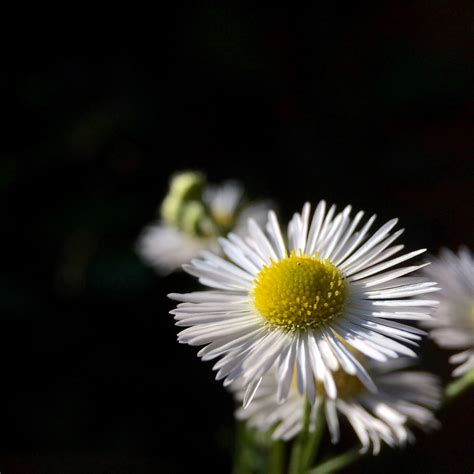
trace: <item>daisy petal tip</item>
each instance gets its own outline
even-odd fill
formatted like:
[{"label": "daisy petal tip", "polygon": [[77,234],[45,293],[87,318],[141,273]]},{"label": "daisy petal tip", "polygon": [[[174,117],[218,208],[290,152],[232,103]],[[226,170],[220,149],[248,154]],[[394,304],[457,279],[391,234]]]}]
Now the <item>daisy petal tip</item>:
[{"label": "daisy petal tip", "polygon": [[189,273],[190,269],[192,272],[193,266],[192,264],[191,264],[184,264],[180,267],[187,273]]},{"label": "daisy petal tip", "polygon": [[379,390],[377,386],[371,380],[371,383],[365,385],[369,392],[373,394],[378,394],[379,392]]},{"label": "daisy petal tip", "polygon": [[359,453],[362,455],[365,455],[367,453],[368,449],[369,446],[367,445],[362,445],[360,451],[359,449]]}]

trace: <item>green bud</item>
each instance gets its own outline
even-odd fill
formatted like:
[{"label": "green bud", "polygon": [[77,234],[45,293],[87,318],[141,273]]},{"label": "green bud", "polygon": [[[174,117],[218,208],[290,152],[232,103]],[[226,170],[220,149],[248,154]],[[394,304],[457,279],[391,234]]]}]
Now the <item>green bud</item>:
[{"label": "green bud", "polygon": [[169,225],[178,226],[181,210],[182,204],[180,199],[177,199],[170,194],[168,194],[163,201],[160,209],[161,215],[164,221]]},{"label": "green bud", "polygon": [[202,200],[202,193],[205,183],[205,179],[203,175],[197,172],[191,171],[185,171],[175,174],[172,178],[170,184],[170,189],[168,194],[181,201]]},{"label": "green bud", "polygon": [[194,235],[201,235],[201,222],[207,218],[206,212],[204,206],[200,202],[196,201],[191,201],[183,206],[182,211],[180,218],[180,226],[184,232]]}]

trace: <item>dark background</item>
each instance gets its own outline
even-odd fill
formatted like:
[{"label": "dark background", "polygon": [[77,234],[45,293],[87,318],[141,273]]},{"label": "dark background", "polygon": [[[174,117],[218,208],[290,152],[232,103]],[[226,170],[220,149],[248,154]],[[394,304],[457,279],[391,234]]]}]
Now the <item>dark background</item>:
[{"label": "dark background", "polygon": [[[229,472],[232,441],[232,400],[214,380],[209,364],[200,363],[193,348],[178,345],[166,293],[194,289],[193,279],[179,273],[163,279],[141,263],[132,248],[141,228],[153,219],[170,174],[177,169],[203,169],[211,181],[240,178],[252,198],[275,198],[285,219],[308,199],[315,203],[321,198],[378,213],[380,222],[397,215],[407,229],[404,240],[408,248],[472,245],[472,160],[474,148],[474,14],[472,1],[426,1],[353,4],[350,8],[320,4],[298,10],[212,6],[170,10],[124,12],[118,21],[115,8],[99,19],[97,10],[59,12],[47,24],[28,11],[29,25],[22,21],[2,47],[1,110],[4,121],[0,158],[0,183],[3,239],[0,281],[0,363],[2,378],[0,397],[0,465],[2,473],[184,473],[200,467],[210,472]],[[346,472],[389,472],[469,473],[473,470],[472,437],[472,394],[462,397],[439,414],[445,428],[431,437],[420,434],[417,445],[403,452],[384,449],[380,459],[365,459]],[[425,343],[425,364],[449,379],[447,354]],[[355,441],[349,429],[344,436],[345,448]]]}]

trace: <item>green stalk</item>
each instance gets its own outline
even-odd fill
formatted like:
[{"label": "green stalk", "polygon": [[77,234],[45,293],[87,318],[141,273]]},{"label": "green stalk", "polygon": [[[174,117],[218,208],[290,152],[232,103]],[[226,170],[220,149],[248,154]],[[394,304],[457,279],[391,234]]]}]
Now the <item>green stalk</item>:
[{"label": "green stalk", "polygon": [[308,434],[307,442],[303,452],[303,471],[305,472],[311,465],[316,458],[317,460],[317,456],[322,439],[324,434],[326,422],[324,412],[324,406],[322,402],[318,407],[316,415],[315,426],[315,430]]},{"label": "green stalk", "polygon": [[236,422],[235,427],[235,443],[234,448],[233,459],[234,463],[232,473],[235,474],[243,474],[246,470],[246,465],[244,453],[245,435],[245,428],[244,424],[240,422]]},{"label": "green stalk", "polygon": [[285,445],[283,441],[277,440],[272,443],[272,445],[270,449],[268,469],[268,474],[282,474],[284,465],[284,451]]},{"label": "green stalk", "polygon": [[448,402],[455,398],[459,396],[468,389],[472,386],[474,386],[474,369],[468,372],[462,377],[452,382],[446,386],[444,394],[445,401]]},{"label": "green stalk", "polygon": [[343,468],[351,464],[359,458],[361,454],[358,448],[355,448],[340,455],[334,457],[320,464],[311,470],[307,471],[307,474],[323,474],[334,473]]},{"label": "green stalk", "polygon": [[297,438],[293,443],[290,460],[289,467],[289,474],[304,474],[303,458],[303,454],[307,441],[309,430],[311,409],[311,405],[308,400],[306,400],[304,406],[303,423],[302,428]]}]

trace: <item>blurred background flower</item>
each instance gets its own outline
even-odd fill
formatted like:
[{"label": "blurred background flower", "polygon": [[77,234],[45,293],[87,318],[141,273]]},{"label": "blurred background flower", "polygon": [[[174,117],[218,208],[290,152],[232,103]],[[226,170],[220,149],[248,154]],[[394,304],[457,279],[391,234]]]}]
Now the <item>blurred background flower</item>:
[{"label": "blurred background flower", "polygon": [[460,364],[453,372],[453,376],[460,376],[474,369],[474,259],[470,250],[462,246],[457,254],[446,248],[442,249],[438,258],[433,257],[431,265],[424,269],[429,278],[436,278],[441,288],[439,295],[440,303],[432,320],[422,322],[426,327],[431,328],[430,335],[439,346],[446,349],[456,350],[465,349],[450,357],[450,362],[454,364]]},{"label": "blurred background flower", "polygon": [[[437,377],[429,373],[404,369],[402,365],[410,365],[411,362],[401,360],[382,363],[364,360],[363,364],[367,367],[369,374],[378,388],[376,392],[369,391],[354,375],[350,375],[341,370],[334,374],[339,396],[336,400],[329,398],[323,385],[315,379],[316,402],[310,413],[310,432],[315,430],[318,417],[325,417],[332,443],[338,443],[340,439],[340,417],[346,417],[359,439],[361,452],[367,452],[370,448],[374,455],[379,454],[382,444],[386,443],[391,447],[402,447],[415,441],[415,436],[409,426],[413,425],[425,431],[429,431],[440,426],[432,411],[439,407],[441,400],[441,387]],[[276,394],[277,386],[276,372],[270,372],[264,378],[256,393],[254,402],[247,409],[239,408],[236,413],[237,417],[246,421],[249,425],[264,431],[271,430],[273,438],[288,440],[293,438],[302,430],[305,406],[305,399],[298,391],[294,382],[288,400],[282,404],[278,402]],[[244,399],[245,390],[238,381],[229,387],[240,402]]]},{"label": "blurred background flower", "polygon": [[148,264],[154,267],[159,274],[165,274],[181,268],[181,266],[197,256],[204,250],[219,252],[218,238],[232,231],[238,235],[246,228],[246,221],[251,218],[263,224],[268,210],[269,202],[259,202],[249,203],[244,196],[244,190],[239,183],[230,181],[218,186],[206,184],[204,176],[196,172],[179,172],[171,180],[169,190],[160,207],[160,214],[158,222],[145,228],[137,242],[137,251]]}]

